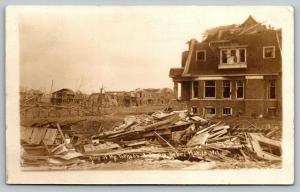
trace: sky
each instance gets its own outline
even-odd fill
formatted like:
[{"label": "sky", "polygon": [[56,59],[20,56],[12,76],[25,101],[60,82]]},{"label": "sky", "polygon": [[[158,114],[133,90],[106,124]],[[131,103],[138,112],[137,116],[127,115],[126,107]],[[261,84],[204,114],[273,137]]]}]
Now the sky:
[{"label": "sky", "polygon": [[67,6],[53,7],[28,7],[19,13],[20,70],[20,86],[29,89],[39,89],[50,93],[52,79],[53,83],[52,91],[64,88],[70,88],[75,91],[80,90],[86,93],[97,92],[103,86],[105,90],[132,90],[138,88],[156,88],[173,87],[172,79],[168,75],[170,67],[181,67],[181,52],[187,49],[187,41],[194,37],[200,41],[206,29],[222,25],[241,24],[250,14],[258,21],[276,28],[282,28],[286,18],[280,16],[281,7],[236,7],[158,6],[109,7],[101,6],[81,6],[73,7]]}]

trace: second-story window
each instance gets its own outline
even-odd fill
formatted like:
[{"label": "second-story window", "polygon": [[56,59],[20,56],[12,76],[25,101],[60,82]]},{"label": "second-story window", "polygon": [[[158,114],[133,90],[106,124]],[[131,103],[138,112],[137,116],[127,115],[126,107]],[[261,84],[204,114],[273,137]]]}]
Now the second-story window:
[{"label": "second-story window", "polygon": [[246,61],[246,49],[244,48],[238,48],[236,49],[222,49],[221,52],[221,64],[230,64],[245,63]]},{"label": "second-story window", "polygon": [[200,50],[196,51],[196,60],[199,61],[205,61],[206,59],[206,51],[204,50]]},{"label": "second-story window", "polygon": [[210,81],[205,81],[205,98],[214,98],[215,96],[215,87],[216,89],[215,85],[215,81],[213,80],[208,80]]},{"label": "second-story window", "polygon": [[236,86],[237,84],[236,91],[236,96],[239,100],[240,99],[244,98],[244,82],[240,80],[238,82],[237,80]]}]

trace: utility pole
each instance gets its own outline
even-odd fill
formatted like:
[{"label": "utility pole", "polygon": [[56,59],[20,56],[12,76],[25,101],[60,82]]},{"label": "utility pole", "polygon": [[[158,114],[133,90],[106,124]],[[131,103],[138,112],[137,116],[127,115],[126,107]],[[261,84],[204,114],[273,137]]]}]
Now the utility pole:
[{"label": "utility pole", "polygon": [[99,87],[100,91],[99,89],[100,93],[98,97],[98,114],[100,114],[101,116],[102,106],[103,102],[102,104],[103,98],[103,85],[102,83],[102,87]]},{"label": "utility pole", "polygon": [[52,79],[51,83],[50,94],[52,93],[52,90],[54,82]]}]

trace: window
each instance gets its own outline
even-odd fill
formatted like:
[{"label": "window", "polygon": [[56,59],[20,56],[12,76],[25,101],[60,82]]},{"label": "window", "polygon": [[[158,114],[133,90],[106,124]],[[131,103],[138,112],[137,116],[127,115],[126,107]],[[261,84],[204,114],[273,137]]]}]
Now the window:
[{"label": "window", "polygon": [[277,114],[277,108],[275,107],[270,107],[272,108],[268,108],[268,116],[271,117],[275,117]]},{"label": "window", "polygon": [[269,99],[275,99],[276,97],[276,89],[275,80],[271,80],[269,83]]},{"label": "window", "polygon": [[242,63],[246,62],[246,50],[244,49],[240,49],[239,51],[240,59],[241,64]]},{"label": "window", "polygon": [[192,84],[192,96],[193,98],[197,98],[199,95],[198,96],[199,91],[198,86],[199,88],[199,84],[198,81],[193,81]]},{"label": "window", "polygon": [[206,51],[204,50],[198,50],[196,53],[196,60],[199,61],[205,61],[206,59]]},{"label": "window", "polygon": [[206,98],[210,98],[215,97],[215,81],[213,80],[208,80],[210,81],[205,81],[205,96]]},{"label": "window", "polygon": [[246,63],[246,50],[245,48],[241,48],[239,49],[222,49],[221,52],[221,64],[233,64],[242,63]]},{"label": "window", "polygon": [[194,106],[192,108],[192,112],[193,114],[197,114],[198,112],[198,108]]},{"label": "window", "polygon": [[267,47],[263,47],[263,58],[275,58],[275,46],[265,46]]},{"label": "window", "polygon": [[205,111],[204,109],[205,113],[205,114],[209,114],[212,115],[216,114],[215,108],[213,107],[205,107]]},{"label": "window", "polygon": [[232,115],[232,108],[228,107],[224,107],[223,110],[223,115]]},{"label": "window", "polygon": [[244,98],[244,82],[242,81],[237,81],[236,98],[237,97],[239,99]]},{"label": "window", "polygon": [[228,80],[224,80],[223,83],[223,98],[230,98],[231,94],[231,82]]}]

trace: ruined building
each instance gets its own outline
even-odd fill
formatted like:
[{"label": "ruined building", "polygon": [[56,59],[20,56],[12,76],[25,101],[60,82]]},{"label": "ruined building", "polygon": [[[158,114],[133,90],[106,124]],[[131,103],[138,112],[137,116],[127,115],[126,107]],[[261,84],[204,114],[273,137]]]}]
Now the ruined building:
[{"label": "ruined building", "polygon": [[171,68],[169,74],[174,83],[174,90],[177,94],[177,98],[188,103],[188,107],[191,111],[200,115],[213,116],[233,115],[258,116],[281,116],[282,93],[281,92],[282,83],[281,78],[282,71],[281,44],[281,29],[277,30],[271,27],[258,22],[251,16],[239,25],[230,25],[217,27],[206,31],[205,36],[201,42],[193,39],[188,42],[189,48],[182,53],[182,66],[179,68]]}]

